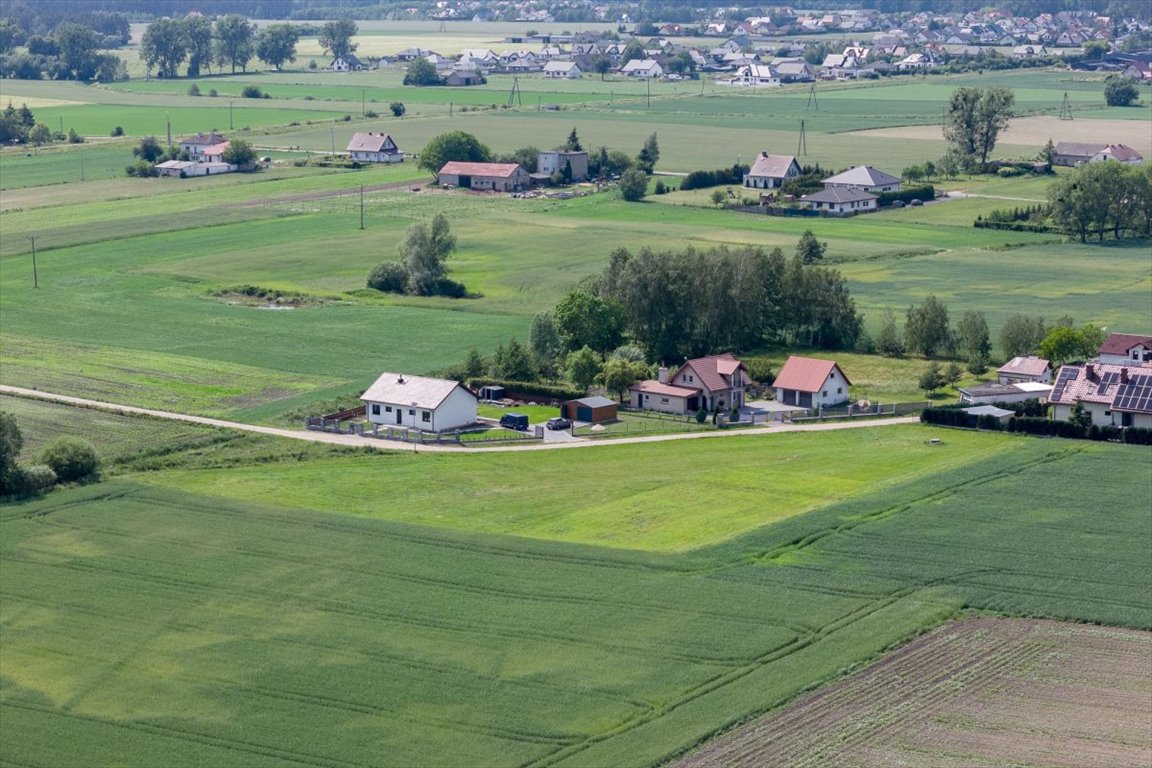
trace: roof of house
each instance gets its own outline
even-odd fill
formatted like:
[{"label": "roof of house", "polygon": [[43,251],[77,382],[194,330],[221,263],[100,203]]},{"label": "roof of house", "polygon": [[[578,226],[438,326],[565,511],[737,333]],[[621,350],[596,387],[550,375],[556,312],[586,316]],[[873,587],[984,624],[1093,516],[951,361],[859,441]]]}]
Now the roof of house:
[{"label": "roof of house", "polygon": [[155,168],[160,169],[175,169],[184,170],[198,165],[198,163],[191,161],[168,160],[155,165]]},{"label": "roof of house", "polygon": [[365,401],[397,404],[408,406],[433,409],[437,407],[458,387],[468,391],[457,381],[387,372],[380,375],[377,379],[359,398]]},{"label": "roof of house", "polygon": [[618,405],[614,400],[601,396],[590,396],[569,401],[582,405],[593,408]]},{"label": "roof of house", "polygon": [[674,381],[681,372],[689,368],[693,371],[700,382],[708,391],[713,392],[731,388],[730,378],[742,367],[742,363],[730,353],[693,359],[685,362],[672,377]]},{"label": "roof of house", "polygon": [[859,189],[833,186],[801,197],[803,201],[840,204],[851,202],[864,202],[878,199],[877,195]]},{"label": "roof of house", "polygon": [[363,66],[361,61],[354,53],[346,53],[334,57],[333,64],[337,61],[343,60],[350,66]]},{"label": "roof of house", "polygon": [[998,369],[998,373],[1034,376],[1042,375],[1052,367],[1049,360],[1033,356],[1016,356]]},{"label": "roof of house", "polygon": [[1141,345],[1152,349],[1152,337],[1132,334],[1111,333],[1098,349],[1098,354],[1122,355],[1126,356],[1133,347]]},{"label": "roof of house", "polygon": [[1099,153],[1105,154],[1119,161],[1124,161],[1142,159],[1142,155],[1134,149],[1125,145],[1108,145],[1099,151]]},{"label": "roof of house", "polygon": [[859,165],[849,170],[822,180],[825,185],[837,185],[867,187],[880,186],[899,183],[901,179],[879,170],[869,165]]},{"label": "roof of house", "polygon": [[1091,157],[1106,147],[1107,145],[1103,143],[1065,142],[1057,142],[1054,149],[1056,154],[1061,155],[1078,156]]},{"label": "roof of house", "polygon": [[440,169],[439,174],[476,176],[508,178],[523,170],[518,164],[486,163],[450,161]]},{"label": "roof of house", "polygon": [[1062,405],[1073,405],[1078,401],[1108,405],[1112,411],[1152,414],[1152,369],[1112,364],[1088,363],[1081,365],[1066,365],[1061,368],[1049,399],[1051,403]]},{"label": "roof of house", "polygon": [[579,69],[578,65],[573,61],[564,61],[554,60],[546,63],[543,71],[548,72],[568,72],[574,69]]},{"label": "roof of house", "polygon": [[645,380],[636,383],[629,387],[630,390],[644,393],[685,398],[696,396],[700,391],[699,389],[676,386],[659,382],[654,380]]},{"label": "roof of house", "polygon": [[626,73],[637,71],[646,71],[661,68],[658,62],[653,59],[632,59],[621,68],[621,72]]},{"label": "roof of house", "polygon": [[347,146],[347,151],[374,152],[379,152],[384,150],[386,146],[390,144],[392,149],[396,147],[395,142],[391,139],[390,135],[385,133],[361,132],[356,132]]},{"label": "roof of house", "polygon": [[226,141],[226,138],[220,134],[212,132],[213,133],[199,133],[186,139],[182,140],[181,144],[192,145],[197,145],[212,146]]},{"label": "roof of house", "polygon": [[764,153],[760,153],[748,173],[751,177],[787,178],[788,169],[794,164],[798,165],[794,156],[771,155]]},{"label": "roof of house", "polygon": [[[1029,391],[1017,384],[1005,384],[994,382],[988,382],[972,386],[960,388],[958,391],[963,395],[982,398],[1001,396],[1016,396],[1023,392]],[[1042,385],[1046,387],[1049,385]]]},{"label": "roof of house", "polygon": [[962,409],[967,414],[977,416],[982,416],[986,415],[1001,418],[1009,417],[1015,415],[1015,412],[990,405],[981,405]]},{"label": "roof of house", "polygon": [[846,382],[852,384],[849,379],[835,361],[795,356],[790,356],[774,381],[773,387],[804,392],[820,392],[834,369],[839,370]]},{"label": "roof of house", "polygon": [[206,156],[222,156],[225,151],[227,150],[230,145],[230,141],[226,141],[214,144],[205,148],[202,153]]}]

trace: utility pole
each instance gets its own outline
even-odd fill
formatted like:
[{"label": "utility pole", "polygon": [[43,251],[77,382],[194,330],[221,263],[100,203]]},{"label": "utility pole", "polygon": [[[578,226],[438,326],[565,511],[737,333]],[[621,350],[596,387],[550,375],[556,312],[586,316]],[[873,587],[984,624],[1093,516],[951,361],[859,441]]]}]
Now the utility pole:
[{"label": "utility pole", "polygon": [[172,147],[172,134],[171,123],[168,111],[166,110],[165,112],[167,128],[167,144],[170,151]]},{"label": "utility pole", "polygon": [[29,236],[32,244],[32,259],[34,278],[34,288],[38,288],[38,276],[36,258],[35,236]]},{"label": "utility pole", "polygon": [[362,184],[360,187],[360,230],[364,230],[364,187]]},{"label": "utility pole", "polygon": [[334,130],[334,126],[330,127],[331,147],[331,151],[330,153],[333,158],[335,158]]},{"label": "utility pole", "polygon": [[229,129],[233,130],[234,126],[233,119],[233,101],[231,98],[229,101]]}]

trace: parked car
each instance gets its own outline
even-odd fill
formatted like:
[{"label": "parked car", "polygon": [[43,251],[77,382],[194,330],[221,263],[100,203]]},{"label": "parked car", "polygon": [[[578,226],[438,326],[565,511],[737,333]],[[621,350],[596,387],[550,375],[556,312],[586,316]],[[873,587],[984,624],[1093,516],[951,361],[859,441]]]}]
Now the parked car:
[{"label": "parked car", "polygon": [[905,202],[901,200],[897,200],[892,203],[892,207],[898,208],[902,208],[906,206]]},{"label": "parked car", "polygon": [[509,412],[502,415],[499,422],[500,426],[504,428],[525,431],[529,429],[529,419],[527,415]]},{"label": "parked car", "polygon": [[922,201],[918,199],[912,199],[909,204],[910,205],[914,207],[920,206],[924,205]]},{"label": "parked car", "polygon": [[571,428],[572,423],[569,419],[561,417],[555,417],[550,419],[546,423],[546,427],[550,430],[563,430]]}]

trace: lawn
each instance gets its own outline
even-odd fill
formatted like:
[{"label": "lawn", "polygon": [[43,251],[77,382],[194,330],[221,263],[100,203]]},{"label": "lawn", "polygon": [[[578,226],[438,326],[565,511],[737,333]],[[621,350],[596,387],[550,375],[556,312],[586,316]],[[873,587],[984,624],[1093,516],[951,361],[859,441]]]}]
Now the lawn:
[{"label": "lawn", "polygon": [[[157,473],[52,494],[42,501],[0,507],[0,603],[5,681],[0,697],[5,732],[0,759],[9,764],[240,765],[656,765],[725,727],[773,708],[967,608],[1152,629],[1146,542],[1152,534],[1148,509],[1132,502],[1132,480],[1148,467],[1145,448],[906,428],[856,435],[686,441],[679,473],[664,469],[663,445],[592,449],[559,467],[534,454],[512,457],[403,455],[349,460],[346,470],[323,459],[236,472]],[[548,541],[573,537],[560,530],[532,532],[530,522],[589,504],[650,507],[672,515],[690,553],[676,554]],[[789,486],[819,507],[701,550],[731,507],[789,512]],[[485,497],[511,508],[515,521],[485,511]],[[430,527],[395,521],[422,515],[441,518]],[[676,477],[703,464],[694,488]],[[402,478],[415,492],[392,504]],[[665,493],[645,482],[650,474],[671,485]],[[513,536],[471,532],[490,525]],[[357,507],[334,510],[354,494]]]}]

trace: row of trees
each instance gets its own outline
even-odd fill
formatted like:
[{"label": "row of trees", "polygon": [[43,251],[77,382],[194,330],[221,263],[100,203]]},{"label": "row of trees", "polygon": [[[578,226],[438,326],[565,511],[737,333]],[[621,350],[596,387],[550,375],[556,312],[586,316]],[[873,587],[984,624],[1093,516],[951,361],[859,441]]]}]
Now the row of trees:
[{"label": "row of trees", "polygon": [[[21,30],[11,22],[0,19],[0,77],[20,79],[40,79],[46,76],[51,79],[96,80],[108,82],[127,78],[125,63],[115,54],[101,52],[106,48],[119,46],[126,39],[119,35],[106,35],[88,25],[71,21],[61,23],[47,36],[34,35],[23,39]],[[26,52],[12,53],[18,39],[26,45]]]},{"label": "row of trees", "polygon": [[37,463],[22,467],[17,461],[23,445],[23,438],[14,415],[0,410],[0,498],[37,495],[50,489],[58,483],[89,482],[99,478],[100,461],[92,446],[82,441],[68,437],[56,437],[38,453]]},{"label": "row of trees", "polygon": [[31,110],[24,104],[18,109],[10,102],[0,115],[0,145],[29,143],[37,146],[55,142],[84,143],[84,138],[70,127],[67,132],[54,131],[45,123],[37,122]]}]

